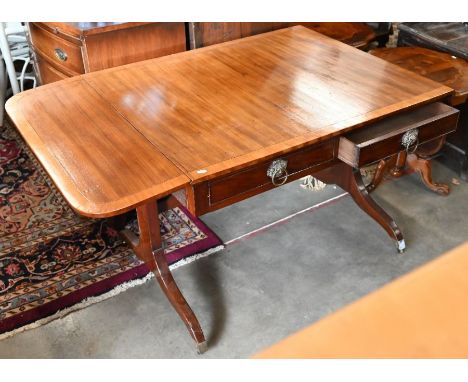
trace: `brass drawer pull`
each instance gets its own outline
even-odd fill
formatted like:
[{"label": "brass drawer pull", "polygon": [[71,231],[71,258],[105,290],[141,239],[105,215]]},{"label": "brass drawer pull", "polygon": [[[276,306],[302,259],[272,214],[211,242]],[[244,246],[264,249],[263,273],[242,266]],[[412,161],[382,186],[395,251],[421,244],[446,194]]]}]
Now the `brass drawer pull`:
[{"label": "brass drawer pull", "polygon": [[[272,162],[268,168],[267,172],[267,176],[271,178],[273,185],[278,186],[285,184],[289,175],[287,171],[287,160],[283,159],[277,159]],[[275,180],[281,178],[283,179],[279,182]]]},{"label": "brass drawer pull", "polygon": [[416,128],[409,130],[404,133],[401,139],[401,143],[405,148],[406,151],[409,152],[409,148],[413,145],[415,145],[415,146],[411,152],[415,152],[418,146],[419,142],[418,137],[418,133],[419,133],[417,128]]},{"label": "brass drawer pull", "polygon": [[59,48],[55,48],[54,51],[56,57],[61,61],[66,61],[68,57],[66,53],[61,49]]}]

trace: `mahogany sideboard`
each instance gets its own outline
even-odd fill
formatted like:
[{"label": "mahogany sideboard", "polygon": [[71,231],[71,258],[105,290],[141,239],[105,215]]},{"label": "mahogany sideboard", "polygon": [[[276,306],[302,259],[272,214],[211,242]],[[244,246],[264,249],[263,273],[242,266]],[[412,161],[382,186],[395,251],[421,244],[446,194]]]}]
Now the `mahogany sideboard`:
[{"label": "mahogany sideboard", "polygon": [[185,26],[183,22],[170,23],[158,22],[154,23],[134,22],[123,23],[109,22],[32,22],[28,24],[30,44],[33,52],[33,61],[38,78],[41,84],[45,84],[81,74],[162,56],[186,50]]},{"label": "mahogany sideboard", "polygon": [[458,111],[442,102],[453,94],[452,89],[301,26],[297,26],[211,46],[86,74],[20,93],[9,99],[6,106],[7,114],[71,206],[80,214],[94,218],[113,217],[133,210],[137,212],[139,236],[125,229],[121,233],[140,259],[146,263],[201,351],[206,349],[207,343],[200,323],[179,289],[169,269],[161,240],[158,211],[177,197],[195,216],[218,209],[310,174],[325,183],[338,185],[349,193],[358,206],[383,228],[401,252],[405,247],[403,234],[395,222],[371,197],[364,186],[358,166],[392,156],[404,149],[418,152],[418,145],[440,140],[456,129]]}]

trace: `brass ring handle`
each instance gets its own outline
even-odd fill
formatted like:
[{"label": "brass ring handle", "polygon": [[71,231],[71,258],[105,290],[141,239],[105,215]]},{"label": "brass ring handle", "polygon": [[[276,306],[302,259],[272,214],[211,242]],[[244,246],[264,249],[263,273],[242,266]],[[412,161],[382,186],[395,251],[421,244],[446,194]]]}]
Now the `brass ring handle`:
[{"label": "brass ring handle", "polygon": [[[287,179],[289,174],[288,174],[287,170],[286,170],[279,172],[279,171],[275,173],[273,177],[272,176],[272,181],[273,185],[278,186],[280,186],[286,183]],[[281,174],[284,174],[283,178],[282,176],[282,181],[277,183],[276,180],[277,179],[276,174],[280,175],[278,177],[279,180],[281,178]]]},{"label": "brass ring handle", "polygon": [[[287,160],[281,159],[277,159],[279,160],[274,160],[270,165],[267,171],[267,176],[271,178],[272,184],[275,186],[280,186],[286,183],[287,179],[289,175],[287,171]],[[283,179],[279,182],[275,181],[278,179]]]},{"label": "brass ring handle", "polygon": [[66,61],[68,57],[66,53],[66,52],[59,48],[55,48],[54,51],[56,57],[61,61]]}]

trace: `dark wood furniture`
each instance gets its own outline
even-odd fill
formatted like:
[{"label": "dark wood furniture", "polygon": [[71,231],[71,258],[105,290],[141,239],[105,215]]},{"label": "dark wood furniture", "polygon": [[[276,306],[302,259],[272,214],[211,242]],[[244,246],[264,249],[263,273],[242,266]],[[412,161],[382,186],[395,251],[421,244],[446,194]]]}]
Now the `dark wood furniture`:
[{"label": "dark wood furniture", "polygon": [[[463,60],[468,60],[468,23],[456,22],[443,22],[421,23],[411,22],[399,24],[398,46],[403,46],[422,47],[447,53]],[[460,127],[456,133],[449,136],[445,145],[442,151],[444,155],[439,158],[455,170],[463,180],[468,180],[468,105],[465,103],[457,106],[461,110],[460,123]],[[453,76],[459,77],[456,72],[458,68],[454,67],[451,74],[447,69],[447,77]],[[429,57],[429,61],[433,59]]]},{"label": "dark wood furniture", "polygon": [[51,22],[33,22],[28,24],[29,30],[29,36],[33,52],[33,60],[40,82],[45,84],[81,74],[95,71],[179,52],[186,50],[185,28],[184,23],[122,23],[100,22],[77,22],[73,23]]},{"label": "dark wood furniture", "polygon": [[468,60],[468,23],[456,22],[410,22],[406,23],[400,23],[398,27],[399,31],[398,38],[398,46],[411,46],[422,47],[440,51]]},{"label": "dark wood furniture", "polygon": [[[441,83],[454,89],[454,94],[446,101],[451,105],[456,107],[461,111],[459,127],[455,133],[447,136],[447,140],[443,151],[459,173],[462,179],[468,180],[468,97],[468,63],[464,60],[445,53],[418,47],[401,47],[397,48],[389,48],[377,49],[370,51],[371,54],[411,71]],[[405,158],[400,158],[400,169],[394,167],[395,161],[381,162],[375,177],[370,187],[375,188],[382,178],[386,169],[394,168],[391,173],[397,176],[401,175],[401,168]],[[418,161],[409,161],[413,164],[417,164],[419,169],[430,169],[430,162]],[[448,192],[448,187],[437,187],[433,188],[442,193]],[[426,173],[426,179],[430,179]]]},{"label": "dark wood furniture", "polygon": [[465,300],[468,293],[468,279],[465,272],[468,267],[468,244],[464,244],[435,260],[394,281],[369,295],[347,306],[257,354],[254,358],[333,358],[370,359],[374,358],[468,358],[468,305]]},{"label": "dark wood furniture", "polygon": [[[136,209],[140,234],[139,238],[127,231],[122,234],[154,273],[163,291],[178,313],[201,351],[207,346],[200,324],[175,283],[164,256],[159,232],[158,209],[173,194],[196,215],[215,210],[309,174],[329,183],[335,183],[349,191],[355,202],[384,228],[400,250],[404,250],[404,240],[398,226],[368,195],[358,170],[337,158],[340,137],[354,130],[368,127],[394,115],[424,107],[449,97],[454,90],[303,27],[298,26],[225,43],[75,77],[19,94],[8,101],[6,107],[8,115],[72,207],[81,214],[92,217],[111,217]],[[428,129],[436,138],[441,132]],[[384,155],[395,154],[392,146]],[[366,81],[361,80],[365,67]]]},{"label": "dark wood furniture", "polygon": [[365,49],[372,41],[379,41],[382,47],[388,39],[388,35],[390,32],[390,26],[381,26],[380,23],[375,23],[375,30],[365,23],[351,22],[343,22],[339,23],[331,22],[229,22],[225,23],[215,22],[189,22],[190,48],[198,48],[249,36],[298,25],[304,26],[310,29],[358,48]]}]

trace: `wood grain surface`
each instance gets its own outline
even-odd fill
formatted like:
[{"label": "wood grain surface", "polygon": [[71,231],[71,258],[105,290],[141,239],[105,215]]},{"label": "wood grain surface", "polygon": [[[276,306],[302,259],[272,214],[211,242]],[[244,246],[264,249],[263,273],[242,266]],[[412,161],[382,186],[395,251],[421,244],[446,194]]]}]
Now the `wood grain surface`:
[{"label": "wood grain surface", "polygon": [[125,29],[132,27],[142,26],[153,23],[147,22],[43,22],[38,24],[54,33],[59,33],[67,35],[76,39],[82,39],[84,36]]},{"label": "wood grain surface", "polygon": [[28,26],[31,45],[37,75],[41,84],[46,84],[59,80],[64,77],[70,77],[90,72],[185,51],[186,47],[185,24],[181,22],[131,23],[111,23],[89,22],[76,23],[42,22],[29,22]]},{"label": "wood grain surface", "polygon": [[464,244],[435,260],[387,285],[380,289],[257,354],[255,358],[468,358],[468,306],[465,301],[468,291],[468,279],[465,274],[468,264],[468,244]]},{"label": "wood grain surface", "polygon": [[397,48],[383,48],[370,51],[371,54],[416,73],[453,88],[455,92],[450,101],[451,105],[456,105],[464,103],[468,98],[468,62],[463,59],[453,56],[449,54],[418,47],[399,47]]},{"label": "wood grain surface", "polygon": [[451,89],[300,26],[297,26],[140,63],[89,75],[84,78],[120,111],[124,117],[156,146],[183,169],[195,183],[293,149],[319,141],[399,111],[449,95]]},{"label": "wood grain surface", "polygon": [[188,25],[191,48],[198,48],[246,37],[279,29],[300,25],[355,47],[362,48],[366,47],[370,42],[376,40],[378,36],[374,30],[365,23],[353,22],[342,22],[338,23],[332,22],[223,22],[190,22]]},{"label": "wood grain surface", "polygon": [[10,117],[73,207],[87,216],[110,216],[183,187],[189,182],[197,183],[324,140],[404,110],[449,96],[454,90],[303,27],[297,26],[191,51],[88,74],[35,89],[10,99],[6,107]]},{"label": "wood grain surface", "polygon": [[8,113],[24,138],[69,203],[81,214],[94,217],[115,215],[143,202],[169,194],[172,190],[181,188],[188,183],[188,178],[110,106],[80,77],[77,77],[22,93],[10,100],[7,106]]}]

